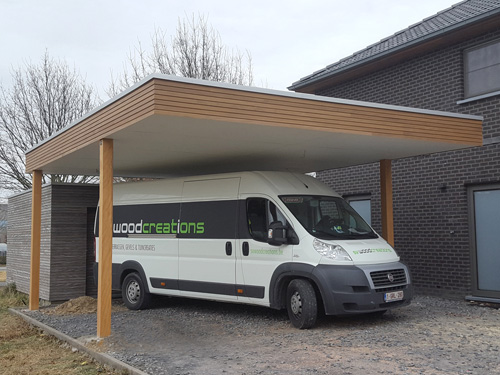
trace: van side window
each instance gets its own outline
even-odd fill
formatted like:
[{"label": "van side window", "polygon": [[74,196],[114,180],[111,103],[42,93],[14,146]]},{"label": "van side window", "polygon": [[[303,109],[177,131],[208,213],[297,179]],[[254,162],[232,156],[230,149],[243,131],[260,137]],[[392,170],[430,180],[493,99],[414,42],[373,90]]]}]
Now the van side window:
[{"label": "van side window", "polygon": [[249,233],[255,240],[259,241],[266,242],[267,233],[266,206],[266,199],[260,198],[251,198],[247,200],[247,217]]},{"label": "van side window", "polygon": [[267,231],[270,223],[277,221],[280,221],[283,225],[287,226],[289,225],[283,213],[278,209],[274,203],[264,198],[249,198],[247,201],[247,215],[248,229],[251,237],[257,241],[267,242]]}]

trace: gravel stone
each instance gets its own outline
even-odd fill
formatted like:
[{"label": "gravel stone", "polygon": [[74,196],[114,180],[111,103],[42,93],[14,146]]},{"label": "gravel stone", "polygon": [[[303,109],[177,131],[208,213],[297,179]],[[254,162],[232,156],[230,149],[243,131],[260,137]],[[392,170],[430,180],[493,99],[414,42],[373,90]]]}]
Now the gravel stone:
[{"label": "gravel stone", "polygon": [[[384,316],[368,315],[345,317],[319,316],[317,326],[309,330],[297,330],[289,323],[286,312],[252,306],[177,298],[156,298],[151,309],[139,311],[117,311],[112,314],[112,334],[97,345],[97,349],[150,374],[186,375],[209,374],[333,374],[450,374],[500,374],[499,350],[500,346],[500,309],[489,306],[425,296],[416,296],[411,305],[388,312]],[[65,315],[49,315],[42,310],[24,313],[74,338],[83,338],[96,335],[97,314]]]}]

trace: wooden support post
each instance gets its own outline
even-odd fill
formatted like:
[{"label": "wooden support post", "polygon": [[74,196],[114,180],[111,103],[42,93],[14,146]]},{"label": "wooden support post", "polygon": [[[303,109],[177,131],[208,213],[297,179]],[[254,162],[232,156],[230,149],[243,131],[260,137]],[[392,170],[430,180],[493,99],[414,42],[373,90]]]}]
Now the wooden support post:
[{"label": "wooden support post", "polygon": [[97,336],[102,338],[110,335],[111,331],[111,297],[112,261],[112,235],[113,213],[113,140],[109,139],[102,139],[100,142],[100,175],[99,226],[99,248],[98,271],[98,295],[97,318]]},{"label": "wooden support post", "polygon": [[31,229],[31,251],[30,274],[29,310],[39,310],[39,297],[40,275],[40,265],[41,231],[41,197],[42,175],[42,171],[38,170],[34,170],[32,178],[32,206]]},{"label": "wooden support post", "polygon": [[382,228],[382,237],[392,246],[394,246],[394,234],[393,211],[392,177],[391,160],[380,160],[380,175],[381,197]]}]

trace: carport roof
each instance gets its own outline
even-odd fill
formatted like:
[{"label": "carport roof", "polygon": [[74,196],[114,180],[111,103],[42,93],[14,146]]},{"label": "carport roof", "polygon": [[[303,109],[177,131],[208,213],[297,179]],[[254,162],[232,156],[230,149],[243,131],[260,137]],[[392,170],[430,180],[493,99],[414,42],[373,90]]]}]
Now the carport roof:
[{"label": "carport roof", "polygon": [[162,177],[174,175],[227,172],[243,170],[286,170],[303,172],[355,165],[387,159],[393,159],[482,145],[482,117],[330,98],[312,95],[261,89],[164,75],[153,74],[26,152],[27,173],[39,169],[45,173],[99,175],[99,141],[104,138],[114,139],[114,175],[126,177]]}]

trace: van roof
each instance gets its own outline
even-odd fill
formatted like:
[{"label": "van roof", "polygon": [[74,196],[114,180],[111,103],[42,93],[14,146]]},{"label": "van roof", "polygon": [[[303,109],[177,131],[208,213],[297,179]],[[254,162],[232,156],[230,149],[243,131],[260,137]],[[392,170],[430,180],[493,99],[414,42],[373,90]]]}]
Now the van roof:
[{"label": "van roof", "polygon": [[[114,201],[115,205],[150,203],[160,203],[177,202],[181,200],[184,182],[232,179],[240,177],[239,194],[263,194],[271,196],[300,194],[301,195],[338,195],[323,183],[313,177],[304,174],[288,172],[254,171],[207,175],[193,176],[168,179],[114,184]],[[210,192],[206,190],[200,191],[199,199],[231,199],[236,195],[221,195],[225,182],[221,181],[221,190],[215,186],[215,191]]]}]

